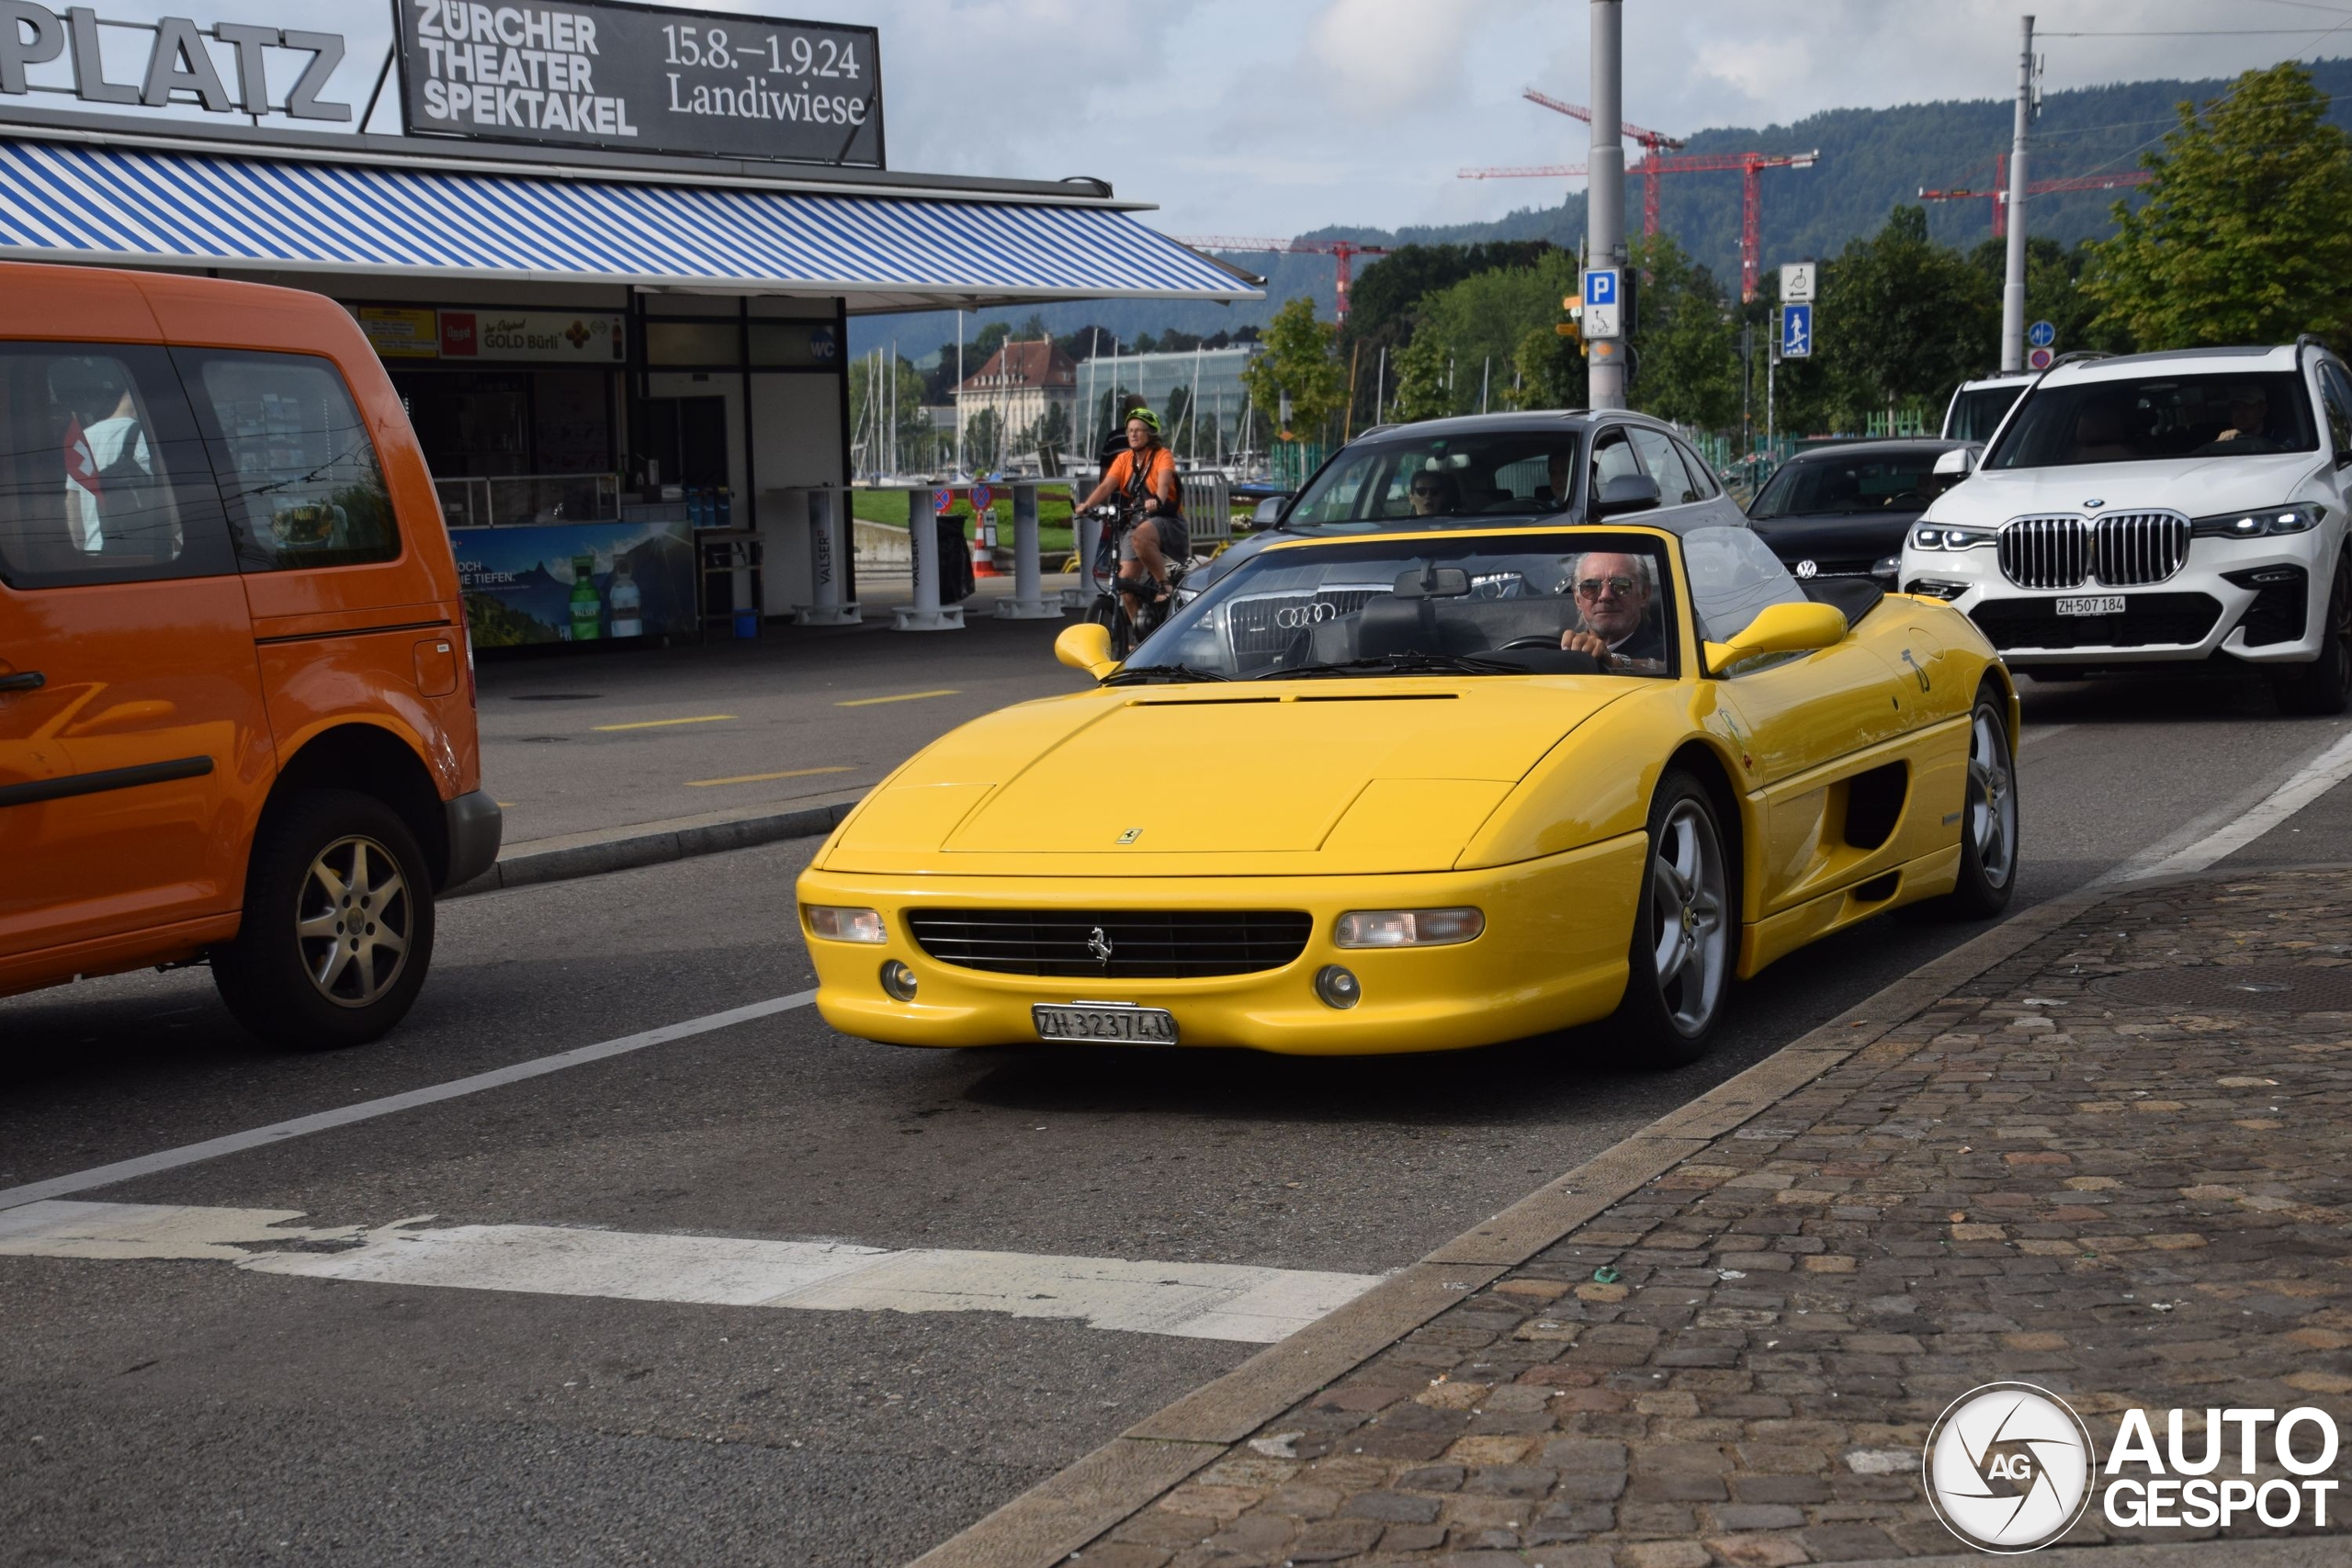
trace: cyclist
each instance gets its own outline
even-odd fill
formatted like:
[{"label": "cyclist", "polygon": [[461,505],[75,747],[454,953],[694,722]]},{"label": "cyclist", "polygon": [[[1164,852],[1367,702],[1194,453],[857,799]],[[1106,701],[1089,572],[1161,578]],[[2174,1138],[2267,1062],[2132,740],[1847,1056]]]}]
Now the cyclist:
[{"label": "cyclist", "polygon": [[1148,406],[1130,411],[1125,426],[1127,448],[1110,463],[1093,491],[1077,503],[1076,511],[1084,512],[1116,495],[1122,517],[1133,522],[1119,548],[1118,574],[1131,621],[1140,622],[1141,579],[1148,574],[1152,583],[1154,607],[1164,605],[1170,594],[1168,560],[1190,558],[1189,530],[1182,513],[1182,493],[1173,455],[1160,441],[1160,420]]}]

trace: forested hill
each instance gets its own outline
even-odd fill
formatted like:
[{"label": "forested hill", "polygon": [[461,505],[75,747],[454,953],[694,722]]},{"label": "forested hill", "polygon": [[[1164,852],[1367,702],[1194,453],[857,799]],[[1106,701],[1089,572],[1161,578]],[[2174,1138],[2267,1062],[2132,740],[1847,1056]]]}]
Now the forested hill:
[{"label": "forested hill", "polygon": [[[1763,253],[1766,265],[1833,254],[1852,237],[1874,231],[1895,204],[1914,202],[1920,187],[1989,189],[1996,155],[2008,147],[2013,102],[1988,99],[1827,111],[1790,125],[1706,130],[1689,137],[1690,153],[1820,152],[1814,168],[1763,173]],[[2224,81],[2147,81],[2047,94],[2035,131],[2034,178],[2056,177],[2136,167],[2138,152],[2177,123],[2177,104],[2216,96]],[[1324,255],[1255,255],[1231,259],[1271,278],[1265,303],[1227,307],[1125,300],[1047,306],[1041,312],[1057,334],[1098,323],[1125,338],[1170,327],[1203,334],[1266,321],[1283,299],[1311,293],[1326,314],[1333,303],[1333,264]],[[1693,255],[1728,283],[1736,280],[1741,180],[1737,172],[1666,176],[1662,190],[1662,223]],[[1450,243],[1538,238],[1574,247],[1585,231],[1585,197],[1580,191],[1558,199],[1555,192],[1494,222],[1396,230],[1339,226],[1315,231],[1310,238],[1348,238],[1372,243]],[[2029,227],[2068,243],[2107,232],[2115,193],[2087,192],[2036,198]],[[861,353],[893,341],[911,359],[954,338],[952,313],[854,320],[852,349]],[[1928,204],[1930,233],[1942,242],[1969,247],[1990,235],[1991,203],[1982,199]],[[2352,129],[2352,60],[2327,60],[2312,66],[2316,85],[2334,99],[2330,118]],[[1582,128],[1561,120],[1560,162],[1580,162],[1587,147]],[[1640,222],[1640,182],[1628,179],[1627,221]]]}]

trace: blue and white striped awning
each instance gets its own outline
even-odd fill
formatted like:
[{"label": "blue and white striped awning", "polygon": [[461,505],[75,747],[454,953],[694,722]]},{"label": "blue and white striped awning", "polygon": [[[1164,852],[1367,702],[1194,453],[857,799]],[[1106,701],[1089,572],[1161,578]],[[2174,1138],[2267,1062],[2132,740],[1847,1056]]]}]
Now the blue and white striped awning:
[{"label": "blue and white striped awning", "polygon": [[837,194],[779,187],[574,177],[90,145],[25,138],[0,140],[0,255],[15,259],[163,265],[416,277],[526,280],[846,297],[852,311],[1076,299],[1250,299],[1262,297],[1232,274],[1116,209],[1099,205]]}]

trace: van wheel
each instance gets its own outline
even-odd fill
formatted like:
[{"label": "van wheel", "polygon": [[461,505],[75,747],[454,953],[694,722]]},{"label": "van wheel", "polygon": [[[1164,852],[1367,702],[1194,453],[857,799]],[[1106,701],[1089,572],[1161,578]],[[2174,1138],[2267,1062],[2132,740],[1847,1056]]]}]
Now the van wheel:
[{"label": "van wheel", "polygon": [[1677,769],[1661,778],[1647,821],[1649,848],[1630,948],[1628,984],[1614,1021],[1637,1042],[1644,1066],[1678,1067],[1700,1060],[1723,1011],[1730,984],[1738,924],[1732,870],[1712,798],[1696,778]]},{"label": "van wheel", "polygon": [[2276,689],[2279,708],[2287,714],[2326,716],[2343,714],[2352,704],[2352,562],[2339,562],[2334,577],[2317,656],[2311,664],[2298,667],[2278,678]]},{"label": "van wheel", "polygon": [[434,932],[432,889],[421,852],[406,824],[384,803],[355,791],[324,790],[304,793],[266,818],[253,852],[240,933],[211,958],[217,988],[232,1014],[253,1032],[280,1048],[329,1049],[371,1042],[395,1026],[412,1007],[429,968]]}]

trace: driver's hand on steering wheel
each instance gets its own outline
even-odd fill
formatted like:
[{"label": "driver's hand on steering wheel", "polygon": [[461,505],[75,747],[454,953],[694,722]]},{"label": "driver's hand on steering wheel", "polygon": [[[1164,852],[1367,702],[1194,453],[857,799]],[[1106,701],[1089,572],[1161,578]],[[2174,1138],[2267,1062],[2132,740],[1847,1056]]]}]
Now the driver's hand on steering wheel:
[{"label": "driver's hand on steering wheel", "polygon": [[1563,650],[1583,652],[1592,657],[1604,669],[1610,665],[1612,657],[1607,643],[1596,634],[1584,630],[1569,630],[1562,635],[1560,646]]}]

